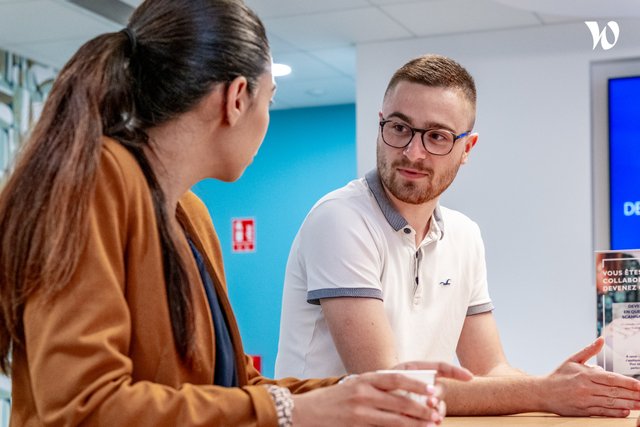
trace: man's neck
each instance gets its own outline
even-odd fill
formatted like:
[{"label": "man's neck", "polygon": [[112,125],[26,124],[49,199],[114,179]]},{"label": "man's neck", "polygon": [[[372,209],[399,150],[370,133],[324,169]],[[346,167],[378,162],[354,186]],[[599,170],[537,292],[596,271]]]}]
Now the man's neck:
[{"label": "man's neck", "polygon": [[402,201],[398,199],[383,185],[384,191],[391,203],[402,216],[406,219],[409,224],[416,232],[416,247],[423,241],[429,230],[430,220],[436,207],[438,202],[438,198],[426,202],[421,204],[413,204]]}]

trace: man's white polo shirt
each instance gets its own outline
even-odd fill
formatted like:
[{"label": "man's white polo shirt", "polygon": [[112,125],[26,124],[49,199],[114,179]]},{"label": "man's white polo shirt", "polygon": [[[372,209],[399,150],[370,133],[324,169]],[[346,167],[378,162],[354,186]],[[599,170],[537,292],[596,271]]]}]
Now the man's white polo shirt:
[{"label": "man's white polo shirt", "polygon": [[449,361],[453,359],[458,340],[466,316],[493,310],[487,287],[484,247],[477,224],[462,214],[439,206],[431,219],[429,233],[416,249],[414,230],[389,202],[375,169],[361,179],[355,180],[319,200],[307,216],[293,243],[287,265],[284,288],[279,347],[275,373],[276,377],[292,376],[301,378],[343,375],[346,371],[336,349],[319,302],[323,298],[348,297],[376,298],[383,300],[386,313],[395,336],[399,361],[420,360]]}]

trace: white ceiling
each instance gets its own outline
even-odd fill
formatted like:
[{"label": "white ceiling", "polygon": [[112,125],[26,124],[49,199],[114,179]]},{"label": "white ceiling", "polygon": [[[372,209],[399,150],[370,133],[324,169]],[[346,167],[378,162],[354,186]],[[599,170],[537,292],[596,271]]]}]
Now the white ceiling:
[{"label": "white ceiling", "polygon": [[[640,0],[368,0],[245,0],[263,20],[268,30],[274,61],[289,64],[293,70],[292,74],[278,79],[278,91],[274,108],[287,108],[348,103],[355,101],[356,44],[382,41],[446,35],[455,33],[484,31],[533,26],[554,25],[565,22],[606,17],[640,16]],[[124,26],[65,0],[0,0],[0,47],[60,68],[82,43],[100,33],[119,30]],[[92,0],[115,7],[118,0]],[[142,2],[138,0],[119,0],[133,7]],[[380,60],[385,61],[382,51]]]}]

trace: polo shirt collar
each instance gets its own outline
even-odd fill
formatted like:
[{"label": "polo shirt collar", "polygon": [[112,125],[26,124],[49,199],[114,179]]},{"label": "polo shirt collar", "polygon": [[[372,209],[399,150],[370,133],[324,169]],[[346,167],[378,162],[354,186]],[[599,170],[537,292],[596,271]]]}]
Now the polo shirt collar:
[{"label": "polo shirt collar", "polygon": [[[365,175],[365,178],[369,188],[387,221],[396,232],[408,225],[407,221],[394,207],[388,197],[384,189],[377,171],[377,169],[373,169]],[[444,224],[439,203],[435,207],[433,214],[433,218],[435,222],[436,229],[435,231],[440,233],[440,239],[444,238]]]}]

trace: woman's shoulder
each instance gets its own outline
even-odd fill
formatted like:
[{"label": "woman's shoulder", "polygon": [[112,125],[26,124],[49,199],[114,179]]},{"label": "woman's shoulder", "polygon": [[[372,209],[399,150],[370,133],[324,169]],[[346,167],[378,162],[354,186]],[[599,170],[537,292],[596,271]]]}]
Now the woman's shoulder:
[{"label": "woman's shoulder", "polygon": [[213,231],[212,221],[207,207],[203,201],[194,193],[192,191],[188,191],[180,198],[179,202],[180,206],[193,226],[200,232],[204,231],[208,233],[214,232]]},{"label": "woman's shoulder", "polygon": [[188,191],[180,198],[179,203],[178,218],[187,229],[192,238],[197,238],[201,243],[206,255],[214,265],[215,270],[219,272],[222,281],[224,284],[224,276],[222,262],[222,255],[219,240],[211,219],[208,209],[204,202],[195,194],[191,191]]},{"label": "woman's shoulder", "polygon": [[100,163],[100,172],[104,173],[113,178],[116,174],[122,178],[133,179],[144,179],[144,175],[132,153],[128,150],[119,142],[106,136],[103,140]]},{"label": "woman's shoulder", "polygon": [[151,192],[143,171],[140,165],[132,153],[124,146],[119,141],[104,136],[98,170],[97,172],[99,193],[104,193],[114,195],[120,194],[126,199],[130,201],[135,200],[144,200],[146,203],[151,201]]},{"label": "woman's shoulder", "polygon": [[142,170],[132,153],[116,140],[104,137],[96,175],[96,184],[93,203],[97,209],[105,210],[122,221],[127,221],[132,218],[131,215],[138,216],[145,216],[152,215],[154,211],[151,192]]}]

